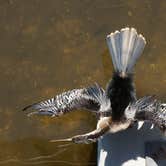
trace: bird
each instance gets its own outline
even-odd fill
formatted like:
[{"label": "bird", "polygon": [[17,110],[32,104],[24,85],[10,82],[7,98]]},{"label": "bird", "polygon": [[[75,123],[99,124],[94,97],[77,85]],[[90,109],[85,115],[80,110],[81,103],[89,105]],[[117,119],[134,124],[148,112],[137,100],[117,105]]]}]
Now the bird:
[{"label": "bird", "polygon": [[23,111],[30,111],[27,116],[38,115],[45,115],[53,117],[58,117],[71,112],[71,111],[80,109],[87,110],[95,114],[98,120],[96,129],[88,133],[83,134],[74,136],[68,138],[56,140],[51,140],[51,142],[64,141],[70,141],[77,144],[82,143],[87,144],[95,142],[102,138],[105,134],[110,133],[115,133],[120,131],[125,130],[131,126],[139,121],[148,121],[159,127],[164,134],[166,130],[166,104],[162,103],[155,98],[155,96],[146,96],[137,100],[136,96],[136,92],[134,82],[134,67],[138,59],[141,55],[143,51],[146,44],[146,41],[143,35],[137,33],[137,29],[133,28],[126,27],[121,29],[107,35],[106,40],[111,57],[114,69],[111,80],[107,84],[105,90],[100,86],[96,83],[88,87],[77,89],[70,90],[62,93],[50,99],[29,105],[24,108],[23,107]]}]

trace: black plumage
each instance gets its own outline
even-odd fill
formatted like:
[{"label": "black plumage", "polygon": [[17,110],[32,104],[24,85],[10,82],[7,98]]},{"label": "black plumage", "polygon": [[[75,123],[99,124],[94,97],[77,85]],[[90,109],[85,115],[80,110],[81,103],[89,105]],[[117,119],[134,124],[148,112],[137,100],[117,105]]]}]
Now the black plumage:
[{"label": "black plumage", "polygon": [[107,88],[106,89],[106,94],[110,100],[111,102],[111,106],[113,111],[112,112],[112,119],[116,121],[119,121],[122,117],[123,119],[123,114],[125,109],[128,105],[131,102],[136,100],[136,96],[135,89],[133,81],[133,75],[131,74],[125,77],[124,78],[119,75],[119,73],[114,73],[112,78],[108,84]]}]

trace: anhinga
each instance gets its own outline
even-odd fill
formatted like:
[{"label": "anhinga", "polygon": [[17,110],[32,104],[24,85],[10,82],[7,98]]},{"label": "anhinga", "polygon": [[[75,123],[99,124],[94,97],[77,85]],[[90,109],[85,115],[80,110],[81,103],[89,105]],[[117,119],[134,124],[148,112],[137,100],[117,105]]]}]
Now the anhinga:
[{"label": "anhinga", "polygon": [[86,134],[74,136],[68,139],[56,140],[54,141],[71,141],[75,143],[89,143],[97,141],[98,139],[106,133],[110,132],[114,133],[123,130],[127,129],[132,123],[139,121],[149,121],[153,123],[159,127],[164,132],[166,128],[166,104],[162,104],[156,100],[153,96],[146,96],[138,100],[136,99],[136,95],[133,80],[133,69],[137,60],[140,56],[143,51],[144,47],[146,43],[145,38],[141,34],[137,34],[137,31],[133,28],[125,28],[110,34],[109,34],[106,39],[112,59],[114,70],[113,77],[109,82],[105,90],[101,88],[97,83],[87,88],[80,89],[76,89],[69,91],[63,93],[52,98],[48,100],[33,104],[24,108],[23,110],[35,110],[27,115],[40,114],[38,115],[60,116],[76,109],[85,109],[97,114],[98,119],[97,128],[93,131]]}]

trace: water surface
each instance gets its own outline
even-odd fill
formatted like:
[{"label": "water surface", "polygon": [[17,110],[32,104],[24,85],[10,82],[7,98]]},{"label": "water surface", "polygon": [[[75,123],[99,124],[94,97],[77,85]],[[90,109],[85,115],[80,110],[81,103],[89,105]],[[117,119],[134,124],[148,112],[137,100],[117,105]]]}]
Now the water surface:
[{"label": "water surface", "polygon": [[27,0],[0,0],[0,93],[1,91],[0,100],[0,165],[8,166],[13,165],[21,166],[26,165],[47,165],[51,166],[55,165],[59,166],[70,165],[96,165],[96,145],[68,145],[48,143],[50,139],[64,138],[94,130],[96,124],[96,120],[94,116],[87,112],[77,111],[59,118],[51,118],[35,117],[29,118],[20,110],[25,106],[32,103],[49,98],[66,90],[92,85],[95,81],[104,87],[112,74],[112,63],[107,48],[105,40],[106,35],[111,32],[126,26],[136,27],[139,33],[143,33],[147,40],[147,45],[142,56],[136,66],[136,74],[135,79],[138,97],[148,94],[157,94],[159,99],[165,101],[166,91],[166,76],[165,72],[166,68],[166,42],[165,38],[166,34],[166,3],[163,1],[147,0],[145,1],[133,0],[124,1],[120,0],[107,0],[103,1],[97,0],[86,0],[82,1],[78,0]]}]

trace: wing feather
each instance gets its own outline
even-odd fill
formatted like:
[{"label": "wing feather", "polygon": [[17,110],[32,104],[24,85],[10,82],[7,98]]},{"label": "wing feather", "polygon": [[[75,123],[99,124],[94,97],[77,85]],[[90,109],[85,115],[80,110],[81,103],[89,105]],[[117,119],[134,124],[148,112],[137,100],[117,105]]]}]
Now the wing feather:
[{"label": "wing feather", "polygon": [[135,102],[132,103],[126,108],[125,113],[126,118],[129,119],[133,118],[133,120],[134,120],[143,121],[141,120],[149,121],[158,126],[160,129],[165,130],[166,128],[166,104],[163,104],[156,100],[154,96],[146,96],[140,99]]},{"label": "wing feather", "polygon": [[105,91],[97,84],[87,88],[79,89],[75,89],[65,92],[45,101],[44,101],[30,105],[24,108],[23,111],[28,110],[36,110],[33,112],[29,113],[29,115],[37,114],[44,115],[59,116],[71,111],[75,109],[77,109],[81,108],[96,111],[98,111],[102,102],[104,102]]}]

